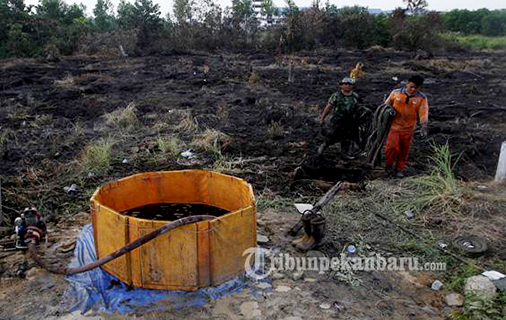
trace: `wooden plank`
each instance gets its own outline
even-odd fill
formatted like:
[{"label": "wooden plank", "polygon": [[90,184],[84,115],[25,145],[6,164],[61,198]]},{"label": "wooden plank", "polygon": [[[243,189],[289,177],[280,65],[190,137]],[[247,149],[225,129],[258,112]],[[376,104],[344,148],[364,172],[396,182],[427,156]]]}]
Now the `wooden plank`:
[{"label": "wooden plank", "polygon": [[[132,284],[136,287],[143,287],[142,277],[141,260],[141,247],[135,249],[130,252],[131,268],[131,274]],[[129,232],[130,242],[134,241],[148,233],[140,231],[140,223],[138,223],[138,219],[133,218],[129,217],[128,222],[129,220]]]},{"label": "wooden plank", "polygon": [[212,285],[214,286],[222,283],[244,272],[246,256],[242,255],[246,249],[257,246],[256,239],[256,215],[254,206],[228,214],[211,221],[210,223],[212,231],[210,244],[211,246],[211,265]]},{"label": "wooden plank", "polygon": [[[96,215],[96,234],[98,238],[97,245],[97,255],[99,259],[119,249],[127,244],[126,232],[127,224],[127,218],[115,213],[108,208],[101,205],[100,210]],[[127,260],[129,256],[128,255],[124,255],[105,264],[102,268],[111,274],[128,283],[132,281],[129,278],[129,273],[127,269],[128,265]]]},{"label": "wooden plank", "polygon": [[211,285],[211,271],[210,240],[210,226],[209,221],[204,221],[197,224],[198,234],[198,245],[197,243],[198,257],[197,261],[198,269],[198,277],[199,275],[198,286],[201,287],[206,287]]},{"label": "wooden plank", "polygon": [[250,190],[249,185],[245,182],[232,177],[216,173],[212,173],[212,174],[208,181],[208,197],[205,202],[212,205],[226,210],[231,212],[245,208],[254,204],[253,196],[249,194]]},{"label": "wooden plank", "polygon": [[[190,224],[173,230],[140,247],[141,251],[140,256],[142,279],[143,286],[147,288],[159,288],[161,287],[170,288],[197,287],[198,283],[197,252],[197,229],[196,224]],[[139,222],[140,235],[146,234],[159,227],[165,224],[161,221],[152,221],[144,220]]]}]

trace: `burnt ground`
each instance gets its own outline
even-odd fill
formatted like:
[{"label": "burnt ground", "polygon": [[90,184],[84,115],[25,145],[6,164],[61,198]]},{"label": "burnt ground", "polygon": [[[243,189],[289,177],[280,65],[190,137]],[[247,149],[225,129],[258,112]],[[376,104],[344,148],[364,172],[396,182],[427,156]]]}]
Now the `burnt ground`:
[{"label": "burnt ground", "polygon": [[[489,181],[494,175],[501,143],[505,138],[504,115],[506,111],[506,58],[503,52],[457,53],[420,60],[414,59],[410,53],[385,50],[313,52],[283,59],[262,53],[236,54],[193,54],[122,59],[81,56],[68,57],[54,63],[31,59],[0,60],[0,162],[3,212],[9,225],[18,211],[27,205],[37,205],[50,223],[57,225],[80,211],[87,211],[87,202],[93,190],[103,182],[138,172],[192,168],[206,168],[236,175],[252,183],[259,198],[268,198],[276,207],[278,199],[304,199],[311,202],[334,182],[384,178],[382,170],[374,170],[364,165],[362,160],[344,162],[339,156],[338,147],[330,148],[324,159],[316,161],[313,156],[321,140],[318,118],[328,98],[337,88],[336,83],[358,62],[363,62],[366,74],[359,80],[356,90],[370,109],[380,104],[389,92],[414,73],[420,73],[427,79],[422,91],[428,95],[430,108],[429,139],[423,139],[417,134],[410,154],[408,175],[415,175],[430,172],[431,143],[449,143],[450,149],[459,159],[455,167],[456,174],[462,181]],[[109,141],[112,147],[106,161],[92,167],[85,149],[102,139]],[[107,115],[134,102],[137,120],[132,125],[108,121]],[[206,144],[198,143],[206,129],[215,129],[224,134]],[[177,137],[177,152],[168,152],[159,140]],[[185,159],[178,154],[190,148],[197,154],[195,159]],[[294,63],[294,83],[287,82],[289,60]],[[76,193],[67,193],[62,189],[74,183],[79,187]],[[295,174],[295,168],[305,166],[304,174]],[[4,278],[13,274],[12,269],[4,272]],[[4,308],[2,316],[10,315]]]}]

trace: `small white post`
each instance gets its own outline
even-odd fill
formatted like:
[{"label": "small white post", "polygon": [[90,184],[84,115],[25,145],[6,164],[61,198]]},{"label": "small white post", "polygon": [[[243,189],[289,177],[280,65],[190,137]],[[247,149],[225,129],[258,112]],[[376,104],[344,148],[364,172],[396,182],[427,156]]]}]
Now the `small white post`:
[{"label": "small white post", "polygon": [[4,218],[2,208],[2,196],[1,181],[0,182],[0,224],[1,224],[4,222]]},{"label": "small white post", "polygon": [[502,143],[496,172],[495,181],[496,181],[500,182],[506,178],[506,141]]},{"label": "small white post", "polygon": [[293,62],[291,62],[289,63],[288,72],[288,82],[290,83],[294,82],[294,78],[293,69],[294,67]]},{"label": "small white post", "polygon": [[119,45],[120,52],[121,54],[124,58],[128,58],[128,55],[125,51],[122,45]]}]

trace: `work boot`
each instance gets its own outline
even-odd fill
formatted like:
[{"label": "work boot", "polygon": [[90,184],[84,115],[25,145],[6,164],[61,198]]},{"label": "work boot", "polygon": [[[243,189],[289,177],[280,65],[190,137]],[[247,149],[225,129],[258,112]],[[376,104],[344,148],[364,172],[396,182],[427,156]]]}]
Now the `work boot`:
[{"label": "work boot", "polygon": [[305,218],[305,216],[303,216],[300,221],[301,223],[302,221],[303,230],[303,234],[301,238],[296,239],[292,241],[292,245],[296,246],[301,243],[308,241],[312,233],[310,221],[309,219]]},{"label": "work boot", "polygon": [[303,215],[302,219],[304,231],[304,235],[301,238],[294,241],[295,243],[294,244],[297,249],[300,249],[306,247],[308,243],[314,243],[314,239],[312,237],[312,226],[311,222],[313,215],[311,214],[309,215]]},{"label": "work boot", "polygon": [[395,177],[400,179],[404,177],[404,173],[400,171],[398,171],[395,173]]},{"label": "work boot", "polygon": [[347,160],[354,160],[356,157],[353,155],[347,152],[343,152],[341,155],[342,159]]},{"label": "work boot", "polygon": [[305,233],[301,237],[292,241],[292,245],[296,246],[301,243],[308,241],[309,236]]},{"label": "work boot", "polygon": [[310,250],[320,246],[325,243],[326,239],[325,240],[326,226],[326,220],[323,216],[319,215],[317,216],[311,220],[312,230],[312,237],[313,237],[315,241],[313,245],[311,246]]},{"label": "work boot", "polygon": [[325,242],[325,227],[326,221],[324,217],[319,215],[311,219],[312,235],[307,241],[303,242],[296,246],[296,248],[302,251],[308,251],[316,248],[321,245]]},{"label": "work boot", "polygon": [[308,251],[312,248],[313,248],[315,243],[315,239],[312,237],[308,237],[308,239],[304,242],[302,242],[297,245],[296,244],[296,249],[300,250],[301,251]]},{"label": "work boot", "polygon": [[385,173],[386,171],[387,176],[394,176],[396,171],[395,172],[395,168],[391,165],[387,165],[385,168]]},{"label": "work boot", "polygon": [[320,145],[317,152],[317,156],[321,156],[328,146],[328,145],[325,141],[324,143]]},{"label": "work boot", "polygon": [[356,158],[354,154],[353,153],[353,149],[354,145],[353,142],[348,141],[344,141],[342,142],[341,143],[341,155],[342,159],[347,160],[353,160]]}]

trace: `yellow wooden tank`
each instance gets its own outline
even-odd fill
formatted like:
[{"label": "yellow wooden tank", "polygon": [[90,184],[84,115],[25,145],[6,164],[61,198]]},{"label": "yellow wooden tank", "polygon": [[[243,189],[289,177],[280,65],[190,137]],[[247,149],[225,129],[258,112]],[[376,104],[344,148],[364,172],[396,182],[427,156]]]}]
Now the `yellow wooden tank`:
[{"label": "yellow wooden tank", "polygon": [[99,259],[135,240],[168,223],[170,221],[144,219],[122,214],[131,209],[153,204],[166,203],[207,205],[223,209],[229,212],[214,219],[200,222],[174,229],[146,244],[104,265],[102,269],[115,276],[125,283],[138,287],[157,289],[195,290],[202,287],[217,285],[245,272],[245,258],[242,252],[251,247],[256,247],[256,212],[254,194],[251,186],[242,179],[218,173],[200,170],[183,170],[162,172],[140,173],[105,184],[97,189],[90,200],[96,252]]}]

